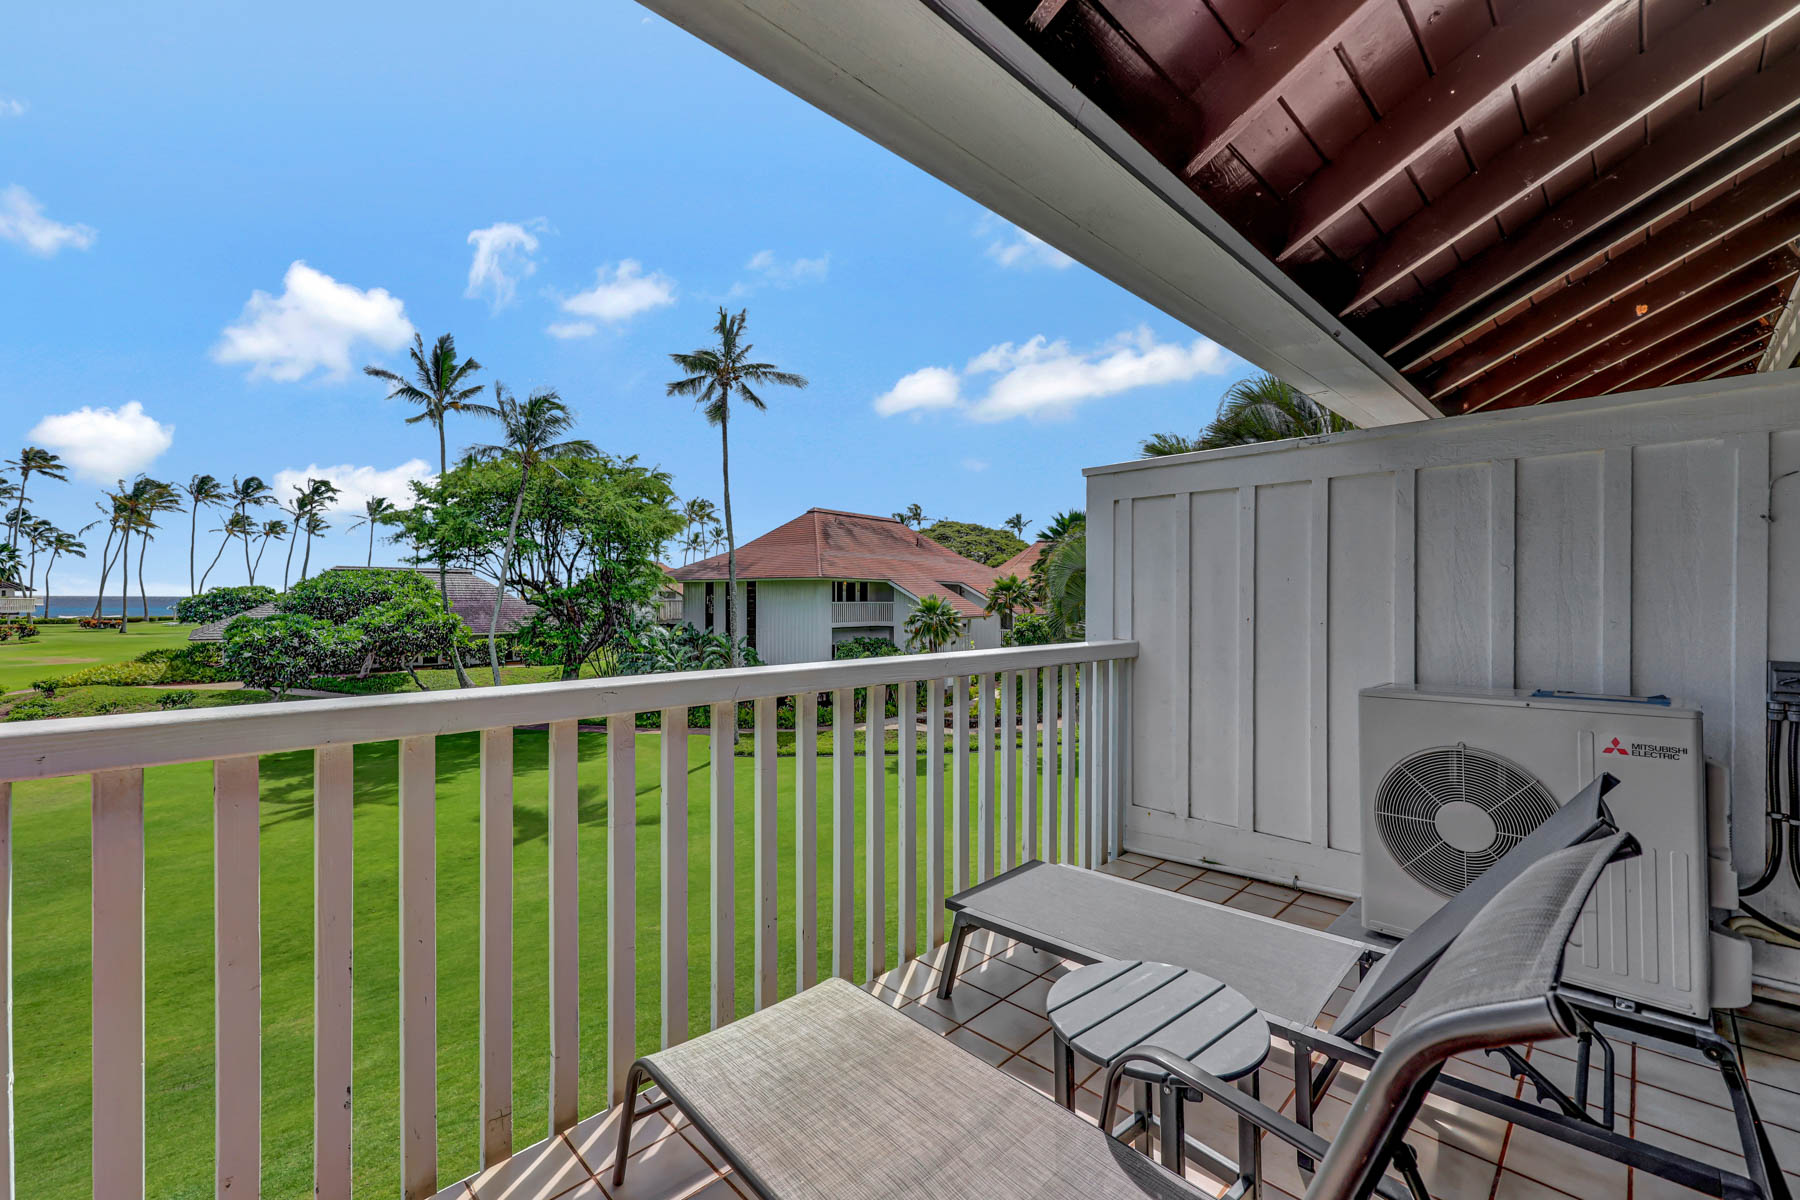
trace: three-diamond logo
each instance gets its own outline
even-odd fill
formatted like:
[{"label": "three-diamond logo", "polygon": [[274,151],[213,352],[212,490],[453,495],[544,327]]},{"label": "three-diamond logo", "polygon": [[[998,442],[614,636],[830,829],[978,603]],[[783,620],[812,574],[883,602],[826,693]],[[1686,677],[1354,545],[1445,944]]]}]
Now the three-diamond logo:
[{"label": "three-diamond logo", "polygon": [[1614,737],[1609,745],[1603,748],[1602,754],[1616,754],[1624,756],[1629,756],[1630,752],[1626,747],[1621,744],[1618,738]]}]

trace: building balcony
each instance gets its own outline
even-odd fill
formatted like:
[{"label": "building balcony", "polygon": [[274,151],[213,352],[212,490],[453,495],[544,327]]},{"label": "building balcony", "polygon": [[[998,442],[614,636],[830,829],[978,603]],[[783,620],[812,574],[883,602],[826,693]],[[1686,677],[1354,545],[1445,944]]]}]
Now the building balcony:
[{"label": "building balcony", "polygon": [[890,601],[832,601],[831,606],[831,620],[834,625],[891,625],[894,620],[894,603]]}]

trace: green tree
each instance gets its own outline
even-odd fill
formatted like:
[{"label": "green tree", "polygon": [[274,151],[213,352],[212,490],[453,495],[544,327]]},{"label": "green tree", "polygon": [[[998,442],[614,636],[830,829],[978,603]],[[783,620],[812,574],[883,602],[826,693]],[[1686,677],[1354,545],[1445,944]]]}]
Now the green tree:
[{"label": "green tree", "polygon": [[[247,541],[256,528],[254,519],[244,513],[232,512],[219,528],[211,531],[222,534],[222,539],[214,558],[207,569],[200,576],[200,595],[207,594],[206,582],[225,550],[234,538],[243,538]],[[248,573],[254,587],[254,568]]]},{"label": "green tree", "polygon": [[[448,472],[445,420],[450,413],[493,415],[492,408],[474,401],[483,388],[472,379],[483,367],[471,357],[458,362],[454,337],[447,332],[438,337],[430,351],[426,349],[419,333],[409,351],[413,369],[412,378],[373,365],[365,367],[365,374],[389,384],[388,398],[402,400],[420,407],[421,411],[405,420],[408,424],[428,422],[436,429],[440,454],[440,478]],[[447,562],[438,561],[440,597],[448,610]],[[466,687],[471,684],[459,658],[454,662],[459,686]]]},{"label": "green tree", "polygon": [[495,408],[503,430],[502,442],[470,447],[465,455],[478,461],[501,461],[519,467],[519,480],[508,520],[506,537],[499,564],[498,581],[487,641],[494,686],[500,686],[501,676],[497,646],[498,628],[524,500],[533,471],[559,458],[591,459],[599,453],[590,441],[565,437],[573,427],[575,417],[553,389],[538,390],[520,404],[499,382],[494,383]]},{"label": "green tree", "polygon": [[1003,628],[1011,629],[1015,613],[1031,608],[1031,588],[1027,582],[1013,574],[996,579],[989,589],[985,612],[989,615],[1000,615]]},{"label": "green tree", "polygon": [[248,585],[221,587],[177,601],[175,615],[178,622],[186,624],[205,624],[235,616],[277,599],[278,593],[265,586]]},{"label": "green tree", "polygon": [[292,688],[305,686],[313,677],[348,673],[356,661],[361,642],[360,631],[302,614],[285,612],[265,618],[237,618],[226,627],[221,662],[225,671],[249,687],[266,689],[279,702]]},{"label": "green tree", "polygon": [[1079,639],[1085,631],[1085,600],[1086,572],[1085,523],[1067,534],[1043,560],[1047,612],[1057,640]]},{"label": "green tree", "polygon": [[1275,376],[1267,373],[1235,382],[1223,395],[1216,416],[1195,439],[1173,432],[1156,433],[1139,444],[1142,457],[1153,457],[1355,430],[1355,425]]},{"label": "green tree", "polygon": [[306,549],[303,561],[303,581],[309,573],[310,545],[314,536],[328,527],[321,515],[338,493],[338,487],[328,480],[308,478],[304,485],[292,484],[294,495],[282,508],[293,522],[286,563],[284,567],[284,591],[289,585],[292,556],[302,533],[306,533]]},{"label": "green tree", "polygon": [[226,492],[219,480],[209,474],[194,474],[183,490],[189,500],[190,522],[190,595],[198,594],[196,583],[197,521],[201,509],[216,507],[226,501]]},{"label": "green tree", "polygon": [[391,515],[396,511],[394,505],[384,497],[371,497],[366,500],[364,512],[353,520],[349,527],[351,531],[366,525],[369,531],[368,540],[368,549],[365,566],[372,566],[372,553],[376,527],[387,523]]},{"label": "green tree", "polygon": [[723,489],[723,510],[727,554],[726,635],[736,654],[736,553],[729,478],[729,424],[732,398],[736,397],[759,412],[767,409],[756,389],[772,385],[805,388],[809,381],[797,374],[779,369],[772,363],[752,361],[749,357],[754,345],[741,340],[747,321],[746,309],[732,316],[721,306],[714,329],[718,344],[683,353],[671,353],[670,358],[684,376],[667,384],[667,395],[695,398],[709,422],[720,430]]},{"label": "green tree", "polygon": [[920,531],[926,537],[962,556],[995,568],[1026,548],[1026,543],[1008,530],[983,526],[975,523],[946,520],[939,520]]},{"label": "green tree", "polygon": [[27,446],[21,450],[18,458],[5,461],[3,465],[17,469],[21,475],[16,495],[16,504],[9,517],[10,532],[7,544],[16,548],[21,524],[26,514],[27,494],[29,479],[33,474],[60,481],[66,481],[66,468],[59,456],[42,448]]},{"label": "green tree", "polygon": [[922,598],[906,619],[904,626],[907,637],[908,650],[935,654],[962,637],[965,621],[950,602],[939,596],[929,595]]}]

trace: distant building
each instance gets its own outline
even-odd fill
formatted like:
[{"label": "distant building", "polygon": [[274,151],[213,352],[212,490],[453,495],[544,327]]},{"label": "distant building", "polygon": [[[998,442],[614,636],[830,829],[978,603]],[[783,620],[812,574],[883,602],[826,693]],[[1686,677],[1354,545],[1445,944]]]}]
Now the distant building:
[{"label": "distant building", "polygon": [[[485,639],[492,623],[496,586],[467,568],[447,568],[444,573],[450,611],[461,619],[477,639]],[[536,612],[535,607],[509,592],[502,603],[498,631],[503,638],[513,634]],[[223,642],[225,627],[239,616],[264,617],[278,611],[274,602],[258,606],[236,616],[196,627],[189,635],[190,642]],[[392,567],[378,568],[339,566],[330,571],[413,570],[428,581],[435,591],[438,586],[438,569],[434,567]]]},{"label": "distant building", "polygon": [[[962,643],[945,649],[993,648],[1002,644],[1001,619],[983,612],[996,569],[959,555],[891,518],[816,508],[737,548],[740,632],[764,662],[773,664],[829,660],[834,644],[855,637],[879,637],[904,647],[906,618],[926,595],[946,599],[968,623]],[[723,553],[671,572],[684,585],[685,622],[703,630],[724,633],[727,560]]]},{"label": "distant building", "polygon": [[0,616],[31,616],[41,602],[33,594],[32,588],[13,579],[0,577]]},{"label": "distant building", "polygon": [[993,570],[996,579],[1015,576],[1022,580],[1028,579],[1050,543],[1045,541],[1036,541]]}]

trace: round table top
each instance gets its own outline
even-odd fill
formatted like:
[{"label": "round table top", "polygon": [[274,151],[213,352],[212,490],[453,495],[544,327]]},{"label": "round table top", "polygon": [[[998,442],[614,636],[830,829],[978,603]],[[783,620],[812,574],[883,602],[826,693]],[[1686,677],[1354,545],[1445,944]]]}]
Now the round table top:
[{"label": "round table top", "polygon": [[[1082,1055],[1105,1066],[1132,1047],[1149,1044],[1176,1055],[1217,1078],[1230,1081],[1258,1069],[1270,1050],[1270,1033],[1266,1019],[1243,995],[1205,974],[1169,964],[1109,960],[1081,967],[1056,982],[1047,997],[1048,1015],[1057,1033]],[[1135,1078],[1156,1072],[1127,1069]]]}]

